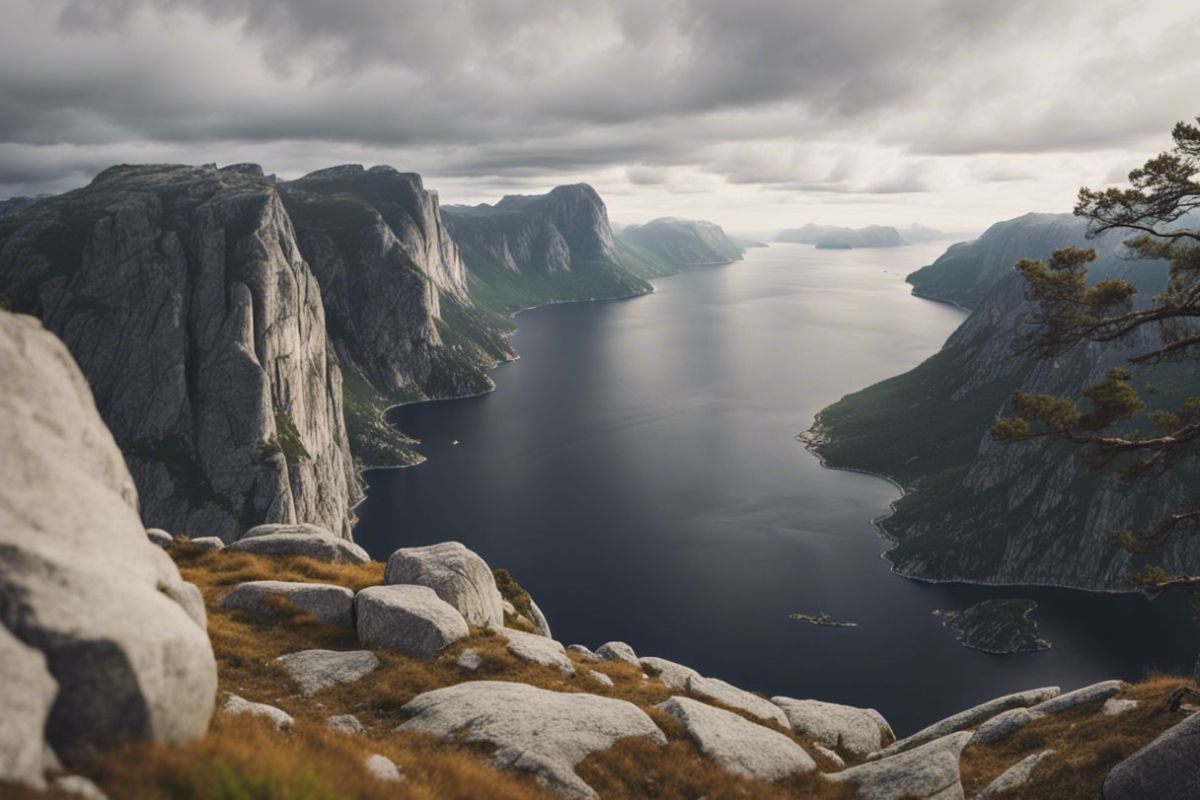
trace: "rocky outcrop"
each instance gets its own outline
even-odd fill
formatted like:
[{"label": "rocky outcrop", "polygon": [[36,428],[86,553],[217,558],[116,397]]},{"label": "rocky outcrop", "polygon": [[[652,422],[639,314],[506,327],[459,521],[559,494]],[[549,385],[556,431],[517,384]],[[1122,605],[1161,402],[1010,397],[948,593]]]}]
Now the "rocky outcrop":
[{"label": "rocky outcrop", "polygon": [[574,766],[592,753],[605,750],[623,738],[640,737],[664,745],[667,739],[645,712],[629,702],[580,693],[559,693],[517,683],[484,681],[464,683],[421,694],[404,706],[402,711],[412,717],[397,730],[430,734],[497,748],[491,758],[494,763],[532,773],[543,784],[571,798],[595,799],[598,795],[574,772]]},{"label": "rocky outcrop", "polygon": [[328,624],[353,628],[354,622],[353,612],[354,594],[349,589],[331,584],[311,583],[266,580],[240,583],[218,603],[221,608],[238,610],[256,617],[269,617],[279,615],[283,607],[289,606],[311,615]]},{"label": "rocky outcrop", "polygon": [[299,687],[302,695],[308,697],[324,689],[343,683],[355,682],[379,668],[381,662],[375,654],[369,651],[354,651],[344,652],[325,650],[306,650],[280,656],[274,660]]},{"label": "rocky outcrop", "polygon": [[327,341],[320,287],[297,246],[292,223],[274,186],[254,168],[217,169],[176,166],[118,166],[106,170],[84,188],[42,201],[18,216],[0,221],[0,287],[17,310],[35,315],[65,342],[88,380],[102,416],[126,458],[138,490],[144,523],[180,534],[230,536],[260,522],[313,522],[349,537],[352,505],[360,497],[343,423],[341,375]]},{"label": "rocky outcrop", "polygon": [[794,774],[816,770],[816,763],[800,746],[782,734],[749,721],[738,715],[688,698],[674,697],[656,707],[678,720],[689,738],[693,740],[703,753],[726,770],[765,782],[780,780]]},{"label": "rocky outcrop", "polygon": [[850,784],[856,788],[859,797],[866,800],[963,800],[964,795],[960,780],[959,767],[960,754],[970,738],[968,732],[959,732],[935,739],[911,750],[843,770],[828,776],[830,780]]},{"label": "rocky outcrop", "polygon": [[[1088,271],[1092,279],[1127,278],[1139,286],[1141,298],[1162,290],[1166,265],[1121,259],[1121,235],[1112,234],[1088,240],[1082,222],[1068,215],[1029,215],[997,225],[973,242],[953,246],[938,264],[909,276],[917,291],[975,307],[938,353],[913,370],[849,396],[820,412],[813,432],[814,448],[827,464],[885,474],[911,490],[879,526],[895,544],[887,556],[900,574],[932,581],[954,580],[1008,584],[1052,584],[1083,588],[1129,590],[1133,557],[1109,535],[1115,529],[1145,530],[1187,502],[1187,475],[1175,469],[1156,479],[1153,492],[1116,480],[1113,470],[1091,469],[1076,447],[1043,441],[1009,444],[992,441],[987,433],[1015,390],[1077,397],[1112,366],[1130,366],[1125,359],[1149,347],[1158,332],[1145,329],[1128,345],[1083,344],[1056,358],[1040,360],[1018,353],[1030,307],[1013,266],[1020,257],[1043,258],[1061,246],[1095,247],[1098,257]],[[1135,385],[1160,387],[1146,394],[1152,404],[1175,405],[1195,382],[1198,368],[1189,362],[1134,367]],[[1170,573],[1188,574],[1200,566],[1200,539],[1180,537],[1156,556]]]},{"label": "rocky outcrop", "polygon": [[443,600],[458,610],[469,624],[483,627],[504,625],[502,598],[491,569],[481,557],[458,542],[444,542],[424,547],[406,548],[395,551],[388,559],[385,574],[385,584],[414,584],[430,588]]},{"label": "rocky outcrop", "polygon": [[1052,749],[1048,749],[1027,756],[1016,764],[1006,770],[989,783],[975,796],[975,800],[983,800],[1017,790],[1030,781],[1034,772],[1040,764],[1056,752]]},{"label": "rocky outcrop", "polygon": [[673,266],[682,267],[691,265],[720,264],[741,260],[745,250],[743,245],[729,238],[719,225],[705,221],[664,217],[639,225],[629,225],[619,231],[618,238],[639,248],[651,257]]},{"label": "rocky outcrop", "polygon": [[1101,800],[1184,800],[1200,796],[1200,770],[1195,769],[1200,760],[1200,713],[1193,713],[1190,717],[1174,726],[1117,766],[1104,780],[1101,790]]},{"label": "rocky outcrop", "polygon": [[[33,318],[0,312],[0,541],[0,623],[5,645],[4,670],[16,670],[22,695],[18,704],[4,703],[4,718],[34,735],[27,746],[50,750],[69,767],[104,749],[139,739],[178,743],[199,737],[207,728],[216,692],[216,665],[206,632],[204,606],[197,588],[183,581],[166,552],[149,541],[137,513],[137,491],[119,450],[97,412],[88,385],[65,346]],[[28,778],[38,769],[37,756],[18,748],[6,767]],[[44,669],[58,686],[44,728],[35,724],[49,689]]]},{"label": "rocky outcrop", "polygon": [[355,609],[358,637],[363,644],[394,649],[419,658],[431,657],[454,642],[467,636],[470,632],[467,623],[456,609],[439,598],[431,588],[413,585],[371,586],[355,595]]},{"label": "rocky outcrop", "polygon": [[559,669],[564,675],[574,675],[576,671],[574,665],[566,655],[565,649],[561,643],[539,635],[503,628],[499,632],[506,639],[508,652],[520,659]]},{"label": "rocky outcrop", "polygon": [[894,738],[891,727],[878,711],[813,700],[800,700],[784,697],[773,697],[771,701],[782,709],[792,730],[799,735],[809,737],[830,747],[840,748],[855,757],[862,758],[877,751]]},{"label": "rocky outcrop", "polygon": [[697,674],[688,679],[687,690],[694,697],[719,703],[730,708],[743,711],[757,718],[774,722],[786,729],[788,725],[788,721],[783,711],[777,706],[759,695],[744,690],[717,678],[705,677]]},{"label": "rocky outcrop", "polygon": [[686,689],[688,681],[694,676],[700,675],[697,671],[693,669],[669,660],[655,657],[644,657],[639,659],[639,664],[648,675],[658,678],[666,687],[673,689]]},{"label": "rocky outcrop", "polygon": [[327,533],[299,532],[295,533],[271,533],[242,538],[228,545],[226,549],[232,552],[247,552],[267,555],[302,556],[332,563],[342,563],[359,564],[367,562],[371,559],[364,549],[350,540],[337,537]]},{"label": "rocky outcrop", "polygon": [[1033,600],[1014,598],[1010,599],[996,599],[980,602],[960,611],[946,609],[933,612],[943,620],[945,626],[955,631],[959,642],[967,647],[994,654],[1007,654],[1038,651],[1048,649],[1052,644],[1038,635],[1038,623],[1030,616],[1037,606]]},{"label": "rocky outcrop", "polygon": [[837,249],[895,247],[905,244],[897,230],[891,227],[874,225],[855,229],[839,226],[814,224],[810,223],[800,228],[783,230],[774,241],[789,243],[811,244],[820,249]]},{"label": "rocky outcrop", "polygon": [[596,649],[595,654],[602,659],[613,661],[620,661],[634,665],[639,667],[639,661],[635,652],[631,646],[624,642],[616,641],[612,641],[604,644]]}]

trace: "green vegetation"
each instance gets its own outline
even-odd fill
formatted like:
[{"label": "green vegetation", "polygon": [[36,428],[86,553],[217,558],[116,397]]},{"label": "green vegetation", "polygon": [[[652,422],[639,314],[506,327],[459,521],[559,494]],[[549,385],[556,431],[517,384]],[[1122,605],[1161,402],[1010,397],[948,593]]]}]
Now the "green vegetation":
[{"label": "green vegetation", "polygon": [[384,421],[382,415],[388,407],[395,404],[380,392],[352,365],[343,365],[342,373],[343,385],[343,410],[351,451],[357,463],[363,468],[413,465],[424,459],[413,448],[417,441],[406,436]]},{"label": "green vegetation", "polygon": [[288,463],[298,463],[311,457],[304,446],[301,436],[289,414],[277,405],[274,405],[274,415],[278,445]]},{"label": "green vegetation", "polygon": [[502,568],[493,569],[494,578],[503,598],[511,603],[518,613],[529,619],[534,619],[532,608],[532,598],[507,570]]}]

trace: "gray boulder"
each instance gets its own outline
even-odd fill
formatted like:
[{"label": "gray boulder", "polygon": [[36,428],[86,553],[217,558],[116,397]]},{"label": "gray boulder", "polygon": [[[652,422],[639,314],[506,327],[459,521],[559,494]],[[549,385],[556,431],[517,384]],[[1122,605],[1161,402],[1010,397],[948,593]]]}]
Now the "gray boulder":
[{"label": "gray boulder", "polygon": [[390,759],[380,754],[373,754],[364,760],[364,766],[367,772],[374,778],[380,781],[392,783],[399,783],[404,781],[405,777],[399,767]]},{"label": "gray boulder", "polygon": [[532,772],[542,784],[570,798],[597,799],[597,794],[574,771],[575,766],[590,754],[601,751],[628,737],[642,737],[665,746],[666,738],[644,711],[629,702],[580,693],[561,693],[541,689],[525,684],[487,681],[463,683],[419,695],[402,708],[411,718],[397,730],[460,738],[466,743],[487,745],[496,748],[491,760],[498,765]]},{"label": "gray boulder", "polygon": [[484,659],[481,653],[477,650],[473,648],[467,648],[461,652],[456,660],[456,664],[461,668],[470,671],[476,671],[482,664]]},{"label": "gray boulder", "polygon": [[964,795],[959,775],[959,757],[971,735],[965,731],[950,734],[903,752],[856,766],[827,776],[829,780],[850,784],[855,787],[861,800],[963,800]]},{"label": "gray boulder", "polygon": [[1123,687],[1123,683],[1118,680],[1108,680],[1058,695],[1035,705],[1030,710],[1035,717],[1057,714],[1083,704],[1105,700],[1119,693]]},{"label": "gray boulder", "polygon": [[16,783],[39,787],[44,786],[43,775],[48,766],[43,734],[57,690],[57,684],[48,671],[42,653],[19,642],[0,626],[0,707],[3,711],[3,721],[0,725],[0,783]]},{"label": "gray boulder", "polygon": [[371,586],[355,595],[355,610],[359,640],[364,644],[395,649],[413,656],[423,658],[431,657],[452,643],[469,635],[469,627],[460,613],[452,606],[442,600],[428,587],[412,585]]},{"label": "gray boulder", "polygon": [[612,688],[614,685],[612,678],[606,674],[597,670],[588,670],[586,673],[587,678],[607,688]]},{"label": "gray boulder", "polygon": [[593,661],[601,660],[590,648],[580,644],[567,645],[566,650],[576,654],[586,660]]},{"label": "gray boulder", "polygon": [[276,729],[281,731],[290,729],[294,723],[294,718],[282,710],[267,704],[248,701],[236,694],[229,694],[221,708],[222,713],[233,715],[249,715],[264,719],[271,723]]},{"label": "gray boulder", "polygon": [[1008,738],[1023,728],[1035,718],[1028,708],[1014,708],[1003,712],[984,722],[976,729],[970,742],[972,746],[993,743]]},{"label": "gray boulder", "polygon": [[644,671],[649,675],[657,678],[667,687],[673,689],[686,689],[688,681],[694,676],[699,677],[699,673],[695,670],[672,661],[655,657],[645,657],[639,659],[639,663]]},{"label": "gray boulder", "polygon": [[621,661],[639,666],[638,658],[632,647],[626,643],[618,641],[613,641],[604,644],[595,650],[595,654],[602,659],[614,661]]},{"label": "gray boulder", "polygon": [[109,800],[108,796],[91,780],[83,776],[77,775],[60,775],[54,779],[53,786],[59,792],[84,800]]},{"label": "gray boulder", "polygon": [[770,729],[749,721],[738,715],[689,698],[673,697],[657,707],[679,721],[687,735],[709,757],[724,769],[758,780],[770,782],[782,779],[793,774],[812,771],[816,768],[815,762],[802,748],[789,738]]},{"label": "gray boulder", "polygon": [[239,610],[257,617],[267,617],[278,614],[280,609],[277,602],[281,599],[328,624],[347,627],[354,627],[353,607],[354,603],[354,593],[343,587],[331,584],[263,580],[240,583],[219,602],[218,607]]},{"label": "gray boulder", "polygon": [[148,528],[146,531],[147,538],[155,544],[165,549],[171,547],[174,543],[174,537],[166,531],[159,528]]},{"label": "gray boulder", "polygon": [[1191,800],[1200,796],[1200,737],[1200,713],[1194,713],[1165,732],[1114,768],[1105,779],[1101,788],[1101,800]]},{"label": "gray boulder", "polygon": [[530,602],[531,620],[538,634],[547,638],[552,638],[551,628],[545,615],[537,604],[531,598]]},{"label": "gray boulder", "polygon": [[26,646],[40,651],[58,687],[44,731],[38,735],[68,767],[87,760],[101,750],[131,741],[185,742],[206,732],[216,697],[216,665],[205,628],[200,592],[183,580],[167,553],[149,541],[138,513],[138,496],[124,459],[95,408],[90,389],[65,347],[33,318],[0,312],[0,505],[0,606],[5,630]]},{"label": "gray boulder", "polygon": [[576,671],[574,665],[566,655],[562,644],[552,639],[539,635],[503,628],[499,632],[507,641],[507,651],[520,659],[559,669],[564,675],[574,675]]},{"label": "gray boulder", "polygon": [[989,701],[958,713],[933,724],[910,736],[900,740],[885,748],[872,754],[869,758],[883,758],[918,746],[961,730],[974,727],[996,715],[1009,709],[1034,706],[1059,695],[1060,691],[1059,687],[1046,687],[1007,695]]},{"label": "gray boulder", "polygon": [[363,548],[351,541],[330,535],[319,535],[299,533],[276,533],[243,538],[229,545],[226,549],[233,552],[246,552],[265,555],[294,556],[304,556],[331,563],[341,563],[358,564],[370,562],[370,557]]},{"label": "gray boulder", "polygon": [[501,596],[490,568],[482,558],[459,542],[445,542],[424,547],[406,548],[395,551],[388,559],[385,575],[385,584],[414,584],[430,588],[443,600],[458,610],[470,625],[503,627],[504,620]]},{"label": "gray boulder", "polygon": [[775,722],[786,729],[789,725],[783,710],[763,697],[741,689],[719,679],[703,677],[697,674],[688,679],[687,690],[691,695],[699,698],[717,702],[727,707],[744,711],[758,718]]},{"label": "gray boulder", "polygon": [[201,550],[222,550],[225,546],[225,542],[218,537],[200,537],[189,540],[192,546]]},{"label": "gray boulder", "polygon": [[981,800],[1018,789],[1028,783],[1037,767],[1045,760],[1054,754],[1054,749],[1048,749],[1028,756],[1002,773],[975,796],[977,800]]},{"label": "gray boulder", "polygon": [[1108,698],[1102,707],[1102,713],[1106,716],[1119,716],[1137,708],[1139,704],[1137,700],[1128,699]]},{"label": "gray boulder", "polygon": [[366,729],[356,716],[349,714],[334,715],[326,719],[325,724],[328,729],[343,733],[357,735],[361,735],[365,733]]},{"label": "gray boulder", "polygon": [[799,735],[807,736],[830,747],[840,747],[857,757],[862,758],[882,748],[886,742],[894,738],[891,727],[879,712],[873,709],[866,709],[813,700],[800,700],[784,697],[774,697],[771,701],[782,709],[792,730]]},{"label": "gray boulder", "polygon": [[318,536],[336,536],[332,532],[325,528],[309,523],[268,523],[251,527],[235,539],[239,541],[264,536],[284,534]]},{"label": "gray boulder", "polygon": [[275,659],[293,681],[297,682],[303,696],[309,697],[322,690],[339,684],[354,682],[376,670],[380,665],[380,659],[371,651],[355,651],[343,652],[315,649],[286,654]]}]

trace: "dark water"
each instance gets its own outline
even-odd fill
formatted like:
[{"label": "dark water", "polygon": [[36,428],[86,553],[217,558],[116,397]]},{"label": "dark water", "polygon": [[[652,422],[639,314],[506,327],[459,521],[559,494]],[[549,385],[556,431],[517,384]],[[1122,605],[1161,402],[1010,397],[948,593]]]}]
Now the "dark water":
[{"label": "dark water", "polygon": [[[379,559],[398,547],[458,539],[519,578],[547,613],[557,639],[595,646],[613,638],[628,641],[640,654],[667,657],[753,690],[877,707],[900,734],[999,693],[1051,683],[1069,687],[1112,677],[1136,678],[1148,667],[1189,668],[1199,639],[1183,602],[1054,590],[922,585],[894,576],[879,555],[886,546],[870,523],[898,493],[889,483],[867,475],[826,470],[793,439],[821,408],[848,392],[908,369],[936,350],[963,316],[957,309],[911,297],[902,275],[934,259],[941,246],[855,251],[817,251],[797,244],[752,250],[742,264],[698,269],[658,282],[656,294],[632,300],[552,306],[523,314],[515,343],[523,358],[494,371],[497,390],[486,397],[394,409],[393,422],[421,440],[428,462],[416,468],[372,472],[356,537]],[[963,648],[930,612],[1003,595],[1037,599],[1036,617],[1055,648],[1036,654],[992,656]],[[860,623],[858,628],[818,627],[788,618],[794,612],[825,612]]]}]

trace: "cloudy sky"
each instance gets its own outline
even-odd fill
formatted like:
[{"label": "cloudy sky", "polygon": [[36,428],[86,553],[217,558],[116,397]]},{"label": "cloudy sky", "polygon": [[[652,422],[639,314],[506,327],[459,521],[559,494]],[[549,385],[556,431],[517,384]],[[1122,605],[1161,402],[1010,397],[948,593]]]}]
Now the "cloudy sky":
[{"label": "cloudy sky", "polygon": [[1185,0],[819,0],[89,0],[0,0],[0,196],[65,190],[116,162],[256,162],[286,178],[338,162],[382,163],[421,173],[446,202],[488,202],[508,192],[541,192],[559,183],[586,180],[601,190],[614,220],[632,222],[666,214],[709,218],[735,230],[768,229],[805,223],[923,223],[965,231],[1030,210],[1068,210],[1078,187],[1121,180],[1127,170],[1166,146],[1171,124],[1200,114],[1200,7]]}]

